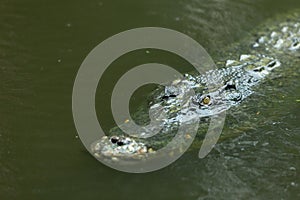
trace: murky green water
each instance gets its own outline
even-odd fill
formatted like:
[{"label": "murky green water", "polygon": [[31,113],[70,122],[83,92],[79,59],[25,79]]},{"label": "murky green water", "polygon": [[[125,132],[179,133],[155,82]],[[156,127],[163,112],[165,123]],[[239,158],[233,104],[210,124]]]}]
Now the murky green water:
[{"label": "murky green water", "polygon": [[[295,8],[300,8],[300,2],[296,0],[281,1],[261,0],[213,0],[147,1],[135,0],[121,1],[71,0],[62,1],[29,0],[23,1],[3,0],[0,4],[0,193],[0,199],[232,199],[300,199],[300,131],[299,122],[300,76],[299,61],[288,69],[279,69],[273,78],[262,84],[254,94],[229,115],[223,133],[227,137],[218,143],[213,151],[204,159],[197,159],[197,151],[191,151],[165,169],[147,174],[128,174],[119,172],[102,165],[87,153],[77,136],[72,117],[71,102],[72,87],[79,66],[91,49],[109,36],[131,28],[150,26],[158,26],[174,29],[187,34],[203,45],[216,61],[222,58],[222,49],[244,38],[263,21],[279,13],[284,13]],[[109,71],[102,80],[97,95],[97,111],[102,125],[108,131],[114,124],[108,107],[112,84],[123,72],[116,67]],[[119,61],[116,66],[128,66],[154,59],[166,63],[179,64],[171,57],[149,53],[135,58],[132,55]],[[232,134],[240,129],[240,134]],[[142,96],[135,101],[141,102]]]}]

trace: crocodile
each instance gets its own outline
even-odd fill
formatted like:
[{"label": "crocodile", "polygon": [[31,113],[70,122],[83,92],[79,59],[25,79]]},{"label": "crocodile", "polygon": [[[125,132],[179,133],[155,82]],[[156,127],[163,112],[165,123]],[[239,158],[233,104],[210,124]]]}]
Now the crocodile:
[{"label": "crocodile", "polygon": [[[240,104],[245,99],[253,93],[256,86],[275,69],[283,65],[279,58],[289,55],[293,58],[299,56],[300,48],[300,15],[296,11],[280,23],[278,23],[274,26],[267,26],[268,31],[263,30],[256,33],[256,39],[248,45],[250,53],[240,55],[238,59],[227,59],[222,67],[220,67],[216,70],[211,70],[201,75],[197,75],[193,73],[185,74],[183,78],[177,79],[164,87],[156,89],[150,96],[150,109],[161,106],[166,114],[166,118],[160,119],[163,123],[163,128],[156,136],[146,138],[146,136],[151,134],[151,130],[146,129],[142,130],[145,137],[141,138],[126,135],[117,127],[111,129],[109,136],[105,136],[91,145],[91,149],[95,157],[102,157],[121,158],[125,157],[136,158],[141,158],[156,151],[166,145],[169,140],[176,134],[176,129],[181,125],[187,123],[195,117],[199,117],[202,119],[218,114]],[[139,120],[145,121],[145,116],[135,112],[134,116],[138,116]],[[186,93],[192,90],[196,92],[190,97],[185,98]],[[213,84],[213,88],[208,88],[207,84]],[[126,128],[127,120],[121,126]],[[186,134],[184,138],[189,139],[190,135]]]}]

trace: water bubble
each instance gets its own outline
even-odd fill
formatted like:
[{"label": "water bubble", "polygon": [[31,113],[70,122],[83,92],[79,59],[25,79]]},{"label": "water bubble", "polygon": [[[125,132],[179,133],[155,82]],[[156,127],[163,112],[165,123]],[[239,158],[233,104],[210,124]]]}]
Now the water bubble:
[{"label": "water bubble", "polygon": [[261,145],[263,146],[268,146],[269,144],[270,143],[266,142]]},{"label": "water bubble", "polygon": [[298,185],[294,182],[291,182],[290,185],[294,187]]},{"label": "water bubble", "polygon": [[296,168],[294,167],[290,167],[289,170],[294,171],[296,171]]},{"label": "water bubble", "polygon": [[67,23],[65,26],[69,28],[73,25],[71,23]]}]

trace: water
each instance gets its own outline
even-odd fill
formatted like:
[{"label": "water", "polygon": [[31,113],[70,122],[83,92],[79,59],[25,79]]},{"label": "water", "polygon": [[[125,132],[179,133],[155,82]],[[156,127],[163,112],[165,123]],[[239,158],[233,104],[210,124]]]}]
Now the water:
[{"label": "water", "polygon": [[[201,160],[197,159],[197,151],[191,151],[165,169],[147,174],[129,174],[118,172],[102,165],[88,154],[79,140],[73,123],[71,107],[71,98],[73,82],[80,64],[91,49],[109,36],[128,29],[145,26],[159,26],[174,29],[187,34],[203,45],[216,61],[222,58],[222,49],[244,38],[263,21],[279,13],[283,13],[295,8],[300,8],[300,2],[296,0],[280,1],[263,0],[221,1],[182,0],[178,1],[89,1],[77,0],[60,2],[29,0],[25,1],[3,0],[0,6],[0,132],[0,199],[155,199],[299,199],[300,139],[300,129],[298,123],[300,117],[298,100],[300,99],[299,69],[296,65],[290,66],[290,70],[280,69],[273,79],[268,80],[246,101],[229,115],[223,132],[224,138],[206,158]],[[114,124],[108,107],[109,97],[113,84],[122,73],[119,66],[127,66],[155,59],[178,66],[181,62],[167,56],[154,53],[148,55],[140,53],[138,57],[121,58],[101,81],[96,100],[99,120],[107,132]],[[141,103],[143,97],[135,98],[136,103]]]}]

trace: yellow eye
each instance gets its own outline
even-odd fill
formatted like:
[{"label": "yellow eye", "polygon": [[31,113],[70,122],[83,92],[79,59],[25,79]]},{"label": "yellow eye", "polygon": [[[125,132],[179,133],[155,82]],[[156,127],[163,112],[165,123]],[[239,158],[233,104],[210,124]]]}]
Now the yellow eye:
[{"label": "yellow eye", "polygon": [[206,105],[210,103],[210,98],[211,97],[207,96],[202,100],[203,104],[207,104]]}]

